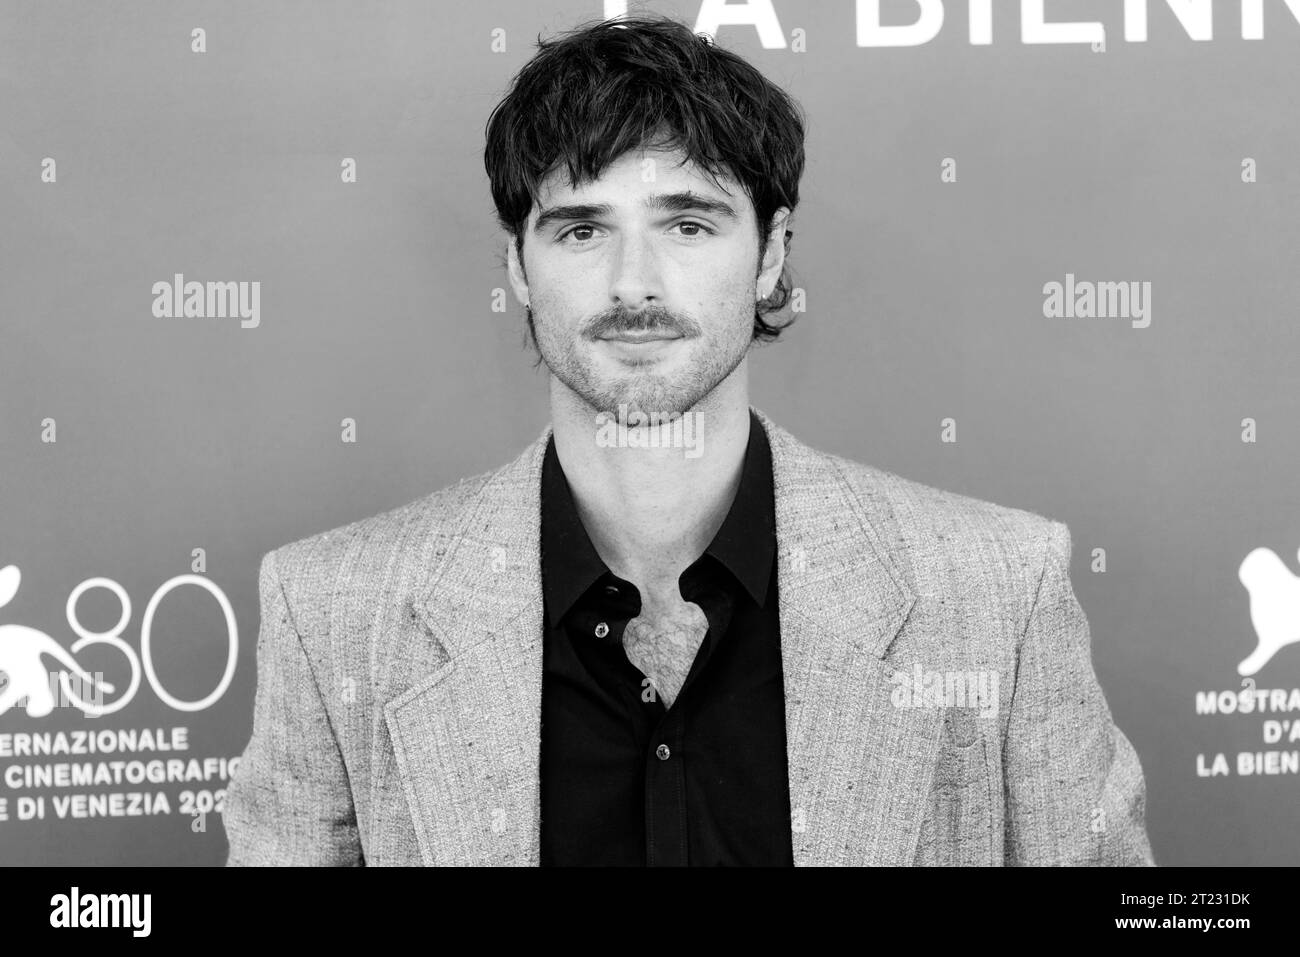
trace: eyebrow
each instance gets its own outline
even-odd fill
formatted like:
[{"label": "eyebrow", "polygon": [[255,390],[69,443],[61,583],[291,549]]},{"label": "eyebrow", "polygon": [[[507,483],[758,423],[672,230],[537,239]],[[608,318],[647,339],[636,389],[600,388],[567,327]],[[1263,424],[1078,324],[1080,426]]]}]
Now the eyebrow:
[{"label": "eyebrow", "polygon": [[[648,196],[643,205],[650,210],[673,212],[693,211],[714,214],[735,221],[740,219],[732,204],[686,191]],[[556,222],[580,219],[595,219],[611,215],[615,210],[608,204],[577,203],[555,206],[542,211],[533,228],[534,233],[541,233],[546,226]]]}]

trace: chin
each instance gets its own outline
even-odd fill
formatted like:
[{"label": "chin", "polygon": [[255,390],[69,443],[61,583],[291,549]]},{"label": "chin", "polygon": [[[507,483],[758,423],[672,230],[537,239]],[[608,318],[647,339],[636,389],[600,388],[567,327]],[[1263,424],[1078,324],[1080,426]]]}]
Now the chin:
[{"label": "chin", "polygon": [[653,417],[675,416],[689,410],[701,397],[696,390],[679,383],[658,381],[653,383],[639,383],[633,386],[620,388],[616,386],[598,392],[587,400],[597,410],[622,421],[625,414],[637,412]]}]

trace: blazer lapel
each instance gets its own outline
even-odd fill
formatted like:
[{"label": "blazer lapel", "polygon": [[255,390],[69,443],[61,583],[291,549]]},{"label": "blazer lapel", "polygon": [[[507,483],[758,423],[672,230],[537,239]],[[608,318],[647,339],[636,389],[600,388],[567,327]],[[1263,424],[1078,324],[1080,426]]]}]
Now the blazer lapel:
[{"label": "blazer lapel", "polygon": [[[776,499],[778,578],[794,864],[911,864],[941,729],[941,709],[893,707],[890,675],[917,651],[905,624],[915,599],[885,548],[894,522],[883,502],[861,501],[829,458],[808,448],[756,409],[771,443]],[[540,857],[539,757],[542,678],[542,602],[539,547],[541,465],[550,427],[513,462],[491,475],[435,551],[436,561],[414,611],[445,652],[401,694],[385,705],[384,712],[424,864],[538,864]]]},{"label": "blazer lapel", "polygon": [[795,865],[907,865],[913,860],[942,727],[941,708],[896,708],[891,701],[894,668],[908,668],[919,643],[905,625],[916,598],[891,559],[885,542],[892,540],[893,517],[883,500],[861,501],[830,458],[813,451],[758,412],[772,446],[776,501],[779,605],[786,707],[787,747]]},{"label": "blazer lapel", "polygon": [[422,861],[427,865],[536,865],[539,861],[539,762],[542,674],[542,598],[540,578],[540,479],[542,459],[550,428],[512,463],[492,475],[465,511],[464,518],[436,552],[440,559],[430,575],[428,590],[413,604],[426,629],[443,647],[447,658],[383,708],[413,819]]}]

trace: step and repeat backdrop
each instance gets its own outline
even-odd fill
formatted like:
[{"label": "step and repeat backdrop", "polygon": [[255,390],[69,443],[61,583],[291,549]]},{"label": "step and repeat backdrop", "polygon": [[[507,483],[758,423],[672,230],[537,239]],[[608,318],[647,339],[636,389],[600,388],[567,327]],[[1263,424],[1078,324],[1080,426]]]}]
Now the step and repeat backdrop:
[{"label": "step and repeat backdrop", "polygon": [[[546,424],[546,376],[527,347],[482,166],[483,124],[538,40],[628,9],[598,0],[87,3],[7,0],[0,7],[0,864],[223,864],[225,790],[252,728],[260,556],[278,545],[376,513],[512,459]],[[739,1],[632,4],[677,18],[749,59],[800,102],[808,117],[808,164],[792,229],[793,327],[751,358],[753,403],[809,444],[943,488],[1048,515],[1071,526],[1074,588],[1090,622],[1095,666],[1116,720],[1139,752],[1148,786],[1147,824],[1158,864],[1300,864],[1300,268],[1300,1],[982,0]]]}]

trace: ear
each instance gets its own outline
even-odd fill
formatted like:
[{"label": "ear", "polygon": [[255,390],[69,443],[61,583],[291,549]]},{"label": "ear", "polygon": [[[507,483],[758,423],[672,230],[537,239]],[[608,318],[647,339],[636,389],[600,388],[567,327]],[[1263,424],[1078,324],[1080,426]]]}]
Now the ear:
[{"label": "ear", "polygon": [[766,248],[755,283],[756,293],[756,300],[766,299],[773,292],[780,278],[785,258],[785,233],[791,212],[788,207],[781,207],[775,214],[768,234]]},{"label": "ear", "polygon": [[521,305],[527,306],[530,301],[530,295],[523,265],[518,254],[514,237],[510,236],[508,240],[507,265],[508,277],[515,295]]}]

